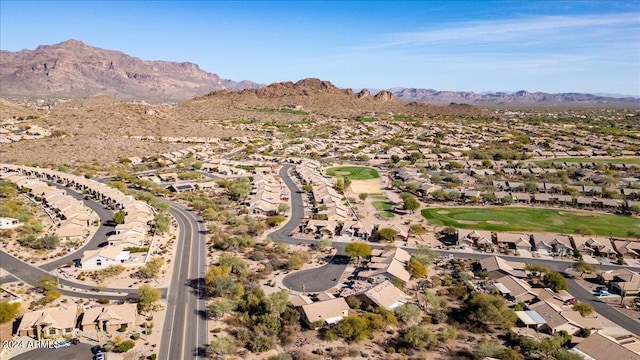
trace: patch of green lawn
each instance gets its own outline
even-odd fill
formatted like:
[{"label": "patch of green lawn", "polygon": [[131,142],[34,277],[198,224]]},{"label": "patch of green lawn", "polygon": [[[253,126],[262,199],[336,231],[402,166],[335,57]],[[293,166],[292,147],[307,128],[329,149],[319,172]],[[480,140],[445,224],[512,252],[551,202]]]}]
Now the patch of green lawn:
[{"label": "patch of green lawn", "polygon": [[348,178],[352,180],[362,180],[375,179],[380,177],[378,172],[375,169],[367,167],[347,166],[341,167],[335,167],[327,169],[327,174],[331,176],[338,177],[344,177]]},{"label": "patch of green lawn", "polygon": [[458,228],[497,231],[514,231],[551,232],[575,234],[578,227],[588,227],[597,235],[626,237],[630,230],[640,230],[640,219],[629,216],[625,216],[583,211],[531,208],[506,207],[498,208],[428,208],[421,211],[422,216],[429,220],[436,220],[444,225]]},{"label": "patch of green lawn", "polygon": [[394,214],[390,211],[393,209],[393,205],[387,201],[375,201],[371,203],[378,211],[380,216],[384,218],[390,218],[394,217]]},{"label": "patch of green lawn", "polygon": [[534,162],[540,165],[549,165],[552,163],[564,163],[562,162],[571,163],[592,163],[601,164],[599,163],[608,164],[633,164],[640,165],[640,157],[630,157],[628,158],[556,158],[536,161]]}]

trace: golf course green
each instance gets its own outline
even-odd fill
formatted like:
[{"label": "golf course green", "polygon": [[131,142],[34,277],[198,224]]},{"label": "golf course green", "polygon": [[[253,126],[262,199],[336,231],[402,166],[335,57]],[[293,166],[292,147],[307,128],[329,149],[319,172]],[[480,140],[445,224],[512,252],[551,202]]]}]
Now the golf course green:
[{"label": "golf course green", "polygon": [[497,207],[483,208],[470,207],[466,208],[430,208],[421,210],[421,215],[429,221],[457,228],[497,231],[557,232],[558,233],[575,234],[583,232],[590,232],[596,235],[626,237],[630,230],[640,231],[640,219],[629,216],[606,214],[594,212],[553,209],[507,207]]},{"label": "golf course green", "polygon": [[341,178],[347,178],[351,180],[362,180],[375,179],[380,177],[379,173],[375,169],[367,167],[347,166],[341,167],[335,167],[327,169],[326,173],[331,176]]}]

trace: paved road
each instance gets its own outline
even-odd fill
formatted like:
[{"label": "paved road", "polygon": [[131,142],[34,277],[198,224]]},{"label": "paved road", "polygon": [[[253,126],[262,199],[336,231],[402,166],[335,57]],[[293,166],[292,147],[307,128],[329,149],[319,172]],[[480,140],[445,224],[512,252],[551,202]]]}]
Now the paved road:
[{"label": "paved road", "polygon": [[567,279],[568,289],[567,291],[582,302],[585,302],[591,305],[597,313],[601,315],[627,330],[639,336],[640,336],[640,321],[629,317],[615,309],[611,306],[603,302],[591,292],[585,289],[572,279]]},{"label": "paved road", "polygon": [[[15,277],[36,287],[41,278],[52,275],[51,271],[77,258],[81,258],[81,252],[85,250],[97,249],[99,245],[105,242],[107,238],[106,234],[114,228],[105,224],[112,220],[113,213],[102,205],[93,201],[87,200],[83,200],[85,204],[94,210],[100,218],[101,225],[90,241],[77,251],[62,258],[38,267],[25,263],[9,254],[0,250],[0,265]],[[118,300],[137,297],[137,289],[123,288],[105,288],[99,293],[94,293],[95,286],[80,283],[68,280],[64,278],[59,278],[60,287],[58,290],[64,295],[74,296],[84,298],[104,298],[112,300]],[[78,199],[83,199],[83,196],[65,187],[58,184],[53,184],[61,188],[66,190],[68,194]],[[164,295],[166,295],[166,289],[160,289]]]},{"label": "paved road", "polygon": [[[283,285],[292,290],[303,292],[317,292],[326,290],[335,286],[346,269],[348,265],[341,261],[345,258],[344,243],[334,243],[333,245],[338,250],[335,257],[328,263],[317,268],[294,272],[288,275],[283,278]],[[289,235],[299,226],[304,217],[304,207],[300,190],[293,181],[288,174],[288,170],[294,166],[291,164],[285,164],[279,171],[280,178],[284,181],[290,192],[291,206],[291,214],[287,223],[278,230],[269,235],[272,240],[278,242],[284,242],[290,244],[314,244],[316,240],[298,239]]]},{"label": "paved road", "polygon": [[46,264],[41,265],[40,268],[49,271],[53,270],[68,263],[73,260],[82,258],[82,253],[87,250],[93,250],[98,249],[101,244],[107,242],[107,233],[108,233],[114,230],[114,226],[110,224],[113,217],[113,212],[101,204],[91,200],[84,200],[83,195],[59,184],[52,184],[57,187],[66,191],[68,195],[84,202],[84,204],[93,210],[100,217],[100,226],[90,241],[86,243],[83,247],[64,257]]},{"label": "paved road", "polygon": [[[300,271],[287,275],[283,280],[283,285],[295,291],[317,292],[329,289],[336,285],[337,281],[346,269],[346,265],[342,265],[330,262],[322,267]],[[316,240],[297,239],[288,235],[295,230],[304,217],[304,208],[302,204],[302,198],[298,188],[286,172],[294,165],[288,164],[282,167],[279,174],[291,192],[292,214],[288,222],[279,230],[270,235],[273,240],[288,243],[314,243]],[[636,320],[626,316],[610,306],[599,301],[594,295],[577,284],[575,280],[568,278],[569,293],[581,301],[591,304],[598,313],[634,334],[640,335],[640,323]],[[572,265],[573,261],[568,261],[534,258],[527,258],[499,255],[507,260],[544,265],[555,271],[563,272]],[[435,250],[442,255],[460,258],[467,258],[480,259],[490,257],[497,254],[473,253],[468,253],[457,251]],[[333,246],[337,248],[336,256],[345,256],[344,248],[346,244],[333,242]],[[599,265],[600,270],[609,270],[621,268],[617,265]],[[369,243],[374,248],[382,248],[384,245]],[[417,249],[411,248],[403,248],[413,254]]]},{"label": "paved road", "polygon": [[180,230],[177,239],[177,251],[175,255],[173,272],[169,290],[167,296],[167,307],[158,357],[161,360],[173,360],[207,358],[204,354],[207,344],[206,302],[203,281],[207,265],[205,245],[206,241],[203,223],[196,215],[177,203],[173,203],[170,212],[177,222]]},{"label": "paved road", "polygon": [[[40,360],[44,359],[51,360],[81,360],[94,359],[94,356],[91,351],[91,345],[80,343],[80,344],[58,349],[50,348],[35,348],[11,358],[13,360]],[[32,346],[36,345],[30,345],[25,342],[21,344],[23,347]]]}]

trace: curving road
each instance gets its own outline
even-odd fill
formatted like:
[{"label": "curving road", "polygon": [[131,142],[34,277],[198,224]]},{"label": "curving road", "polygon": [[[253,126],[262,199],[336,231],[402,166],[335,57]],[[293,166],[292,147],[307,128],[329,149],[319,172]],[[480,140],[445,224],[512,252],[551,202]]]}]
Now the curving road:
[{"label": "curving road", "polygon": [[177,222],[180,231],[177,240],[177,247],[172,277],[167,295],[167,307],[158,355],[158,359],[174,360],[206,358],[207,336],[206,306],[205,291],[203,281],[207,265],[205,244],[206,244],[204,225],[199,217],[181,205],[173,202],[170,212]]},{"label": "curving road", "polygon": [[[299,271],[289,274],[283,278],[283,285],[292,290],[302,292],[317,292],[326,290],[331,288],[338,284],[341,276],[349,265],[343,262],[345,254],[344,249],[347,244],[341,243],[334,243],[331,245],[337,249],[336,255],[326,264],[317,268]],[[290,235],[300,224],[304,218],[304,207],[300,190],[293,181],[288,174],[288,170],[294,166],[291,164],[284,164],[279,172],[280,178],[284,181],[290,192],[291,206],[291,214],[287,223],[279,229],[269,235],[273,241],[291,244],[313,244],[317,242],[313,240],[295,238]]]},{"label": "curving road", "polygon": [[[283,280],[283,284],[293,291],[317,292],[326,290],[335,286],[348,265],[338,264],[342,261],[340,257],[345,255],[344,250],[346,243],[332,243],[338,251],[330,263],[317,268],[300,271],[287,275]],[[297,239],[288,235],[295,230],[304,217],[304,209],[301,195],[298,188],[288,175],[288,170],[294,165],[286,164],[281,168],[279,175],[290,190],[292,214],[288,222],[280,229],[270,235],[273,240],[293,244],[301,243],[308,244],[315,243],[315,240]],[[593,306],[596,312],[629,331],[640,336],[640,322],[625,315],[599,300],[591,293],[583,288],[573,279],[567,277],[568,290],[574,297]],[[544,265],[555,271],[563,272],[572,265],[572,261],[553,260],[500,255],[507,260]],[[441,255],[459,258],[469,258],[480,259],[493,256],[496,254],[470,253],[434,249]],[[599,265],[600,270],[620,269],[620,265]],[[382,248],[384,245],[368,243],[374,248]],[[411,248],[403,248],[410,253],[414,253],[417,249]]]}]

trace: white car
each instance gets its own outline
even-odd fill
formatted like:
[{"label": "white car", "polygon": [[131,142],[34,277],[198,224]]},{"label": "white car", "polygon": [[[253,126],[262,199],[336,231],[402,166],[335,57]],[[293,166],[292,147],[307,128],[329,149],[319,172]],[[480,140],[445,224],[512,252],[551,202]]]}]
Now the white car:
[{"label": "white car", "polygon": [[66,340],[61,342],[57,342],[54,344],[54,348],[57,349],[71,346],[71,342]]}]

